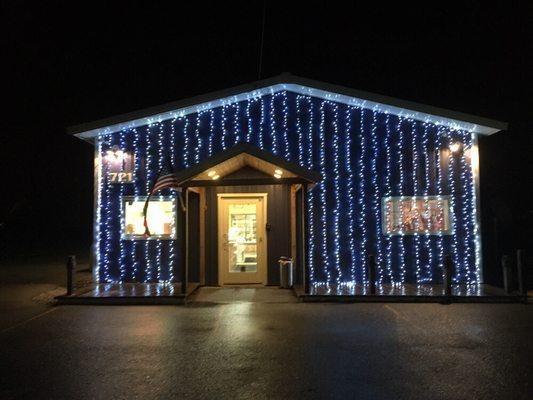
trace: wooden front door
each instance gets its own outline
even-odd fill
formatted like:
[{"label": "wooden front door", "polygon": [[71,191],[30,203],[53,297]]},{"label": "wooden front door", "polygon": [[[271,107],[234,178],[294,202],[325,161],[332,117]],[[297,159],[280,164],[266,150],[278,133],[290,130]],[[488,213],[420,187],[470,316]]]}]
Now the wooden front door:
[{"label": "wooden front door", "polygon": [[218,214],[219,284],[266,284],[267,268],[267,253],[265,224],[266,210],[266,194],[218,194]]}]

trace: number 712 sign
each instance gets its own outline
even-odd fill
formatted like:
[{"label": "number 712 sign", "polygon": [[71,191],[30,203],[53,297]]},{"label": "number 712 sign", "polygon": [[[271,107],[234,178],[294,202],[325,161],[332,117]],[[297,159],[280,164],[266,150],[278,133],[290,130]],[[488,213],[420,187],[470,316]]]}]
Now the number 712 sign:
[{"label": "number 712 sign", "polygon": [[133,182],[133,173],[131,172],[109,172],[108,175],[110,184],[111,183],[128,183]]}]

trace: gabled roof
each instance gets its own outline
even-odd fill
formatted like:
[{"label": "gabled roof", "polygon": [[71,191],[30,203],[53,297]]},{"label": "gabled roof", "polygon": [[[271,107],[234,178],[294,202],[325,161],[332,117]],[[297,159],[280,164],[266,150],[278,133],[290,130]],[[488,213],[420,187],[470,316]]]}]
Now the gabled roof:
[{"label": "gabled roof", "polygon": [[431,106],[340,86],[295,76],[285,73],[274,77],[230,88],[169,103],[74,126],[68,128],[67,132],[84,139],[91,139],[100,134],[109,134],[123,129],[132,128],[163,120],[171,119],[237,102],[244,100],[282,91],[287,91],[370,109],[376,108],[382,111],[401,116],[448,126],[455,129],[464,129],[480,134],[489,135],[507,129],[507,123]]},{"label": "gabled roof", "polygon": [[[273,177],[275,170],[281,171],[280,178],[312,184],[319,182],[322,178],[321,174],[316,171],[306,169],[295,163],[287,161],[284,159],[250,144],[246,143],[240,143],[226,150],[219,152],[200,163],[180,171],[176,173],[176,177],[180,185],[184,185],[186,182],[211,180],[210,171],[221,177],[220,182],[223,183],[224,176],[228,175],[245,166],[249,166]],[[194,187],[194,182],[189,183]]]}]

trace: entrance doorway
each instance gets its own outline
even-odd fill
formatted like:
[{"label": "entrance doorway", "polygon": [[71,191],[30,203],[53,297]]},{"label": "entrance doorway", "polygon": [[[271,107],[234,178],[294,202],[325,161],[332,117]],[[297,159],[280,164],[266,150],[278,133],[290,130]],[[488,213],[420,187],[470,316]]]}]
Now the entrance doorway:
[{"label": "entrance doorway", "polygon": [[218,239],[219,281],[219,285],[244,284],[267,284],[267,244],[266,225],[267,193],[248,193],[228,194],[218,194]]}]

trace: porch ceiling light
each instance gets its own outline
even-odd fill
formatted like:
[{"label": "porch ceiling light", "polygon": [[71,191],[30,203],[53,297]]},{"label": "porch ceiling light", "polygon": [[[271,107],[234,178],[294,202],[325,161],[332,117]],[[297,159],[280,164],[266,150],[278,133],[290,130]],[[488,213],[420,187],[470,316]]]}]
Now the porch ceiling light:
[{"label": "porch ceiling light", "polygon": [[275,174],[282,175],[283,173],[283,171],[279,169],[277,169],[273,172],[275,172]]},{"label": "porch ceiling light", "polygon": [[211,178],[214,180],[216,180],[220,178],[220,175],[216,175]]},{"label": "porch ceiling light", "polygon": [[209,177],[213,177],[216,173],[216,171],[214,170],[210,171],[209,170],[208,175]]},{"label": "porch ceiling light", "polygon": [[276,173],[275,175],[274,173],[274,177],[278,179],[282,178],[281,177],[281,175]]}]

